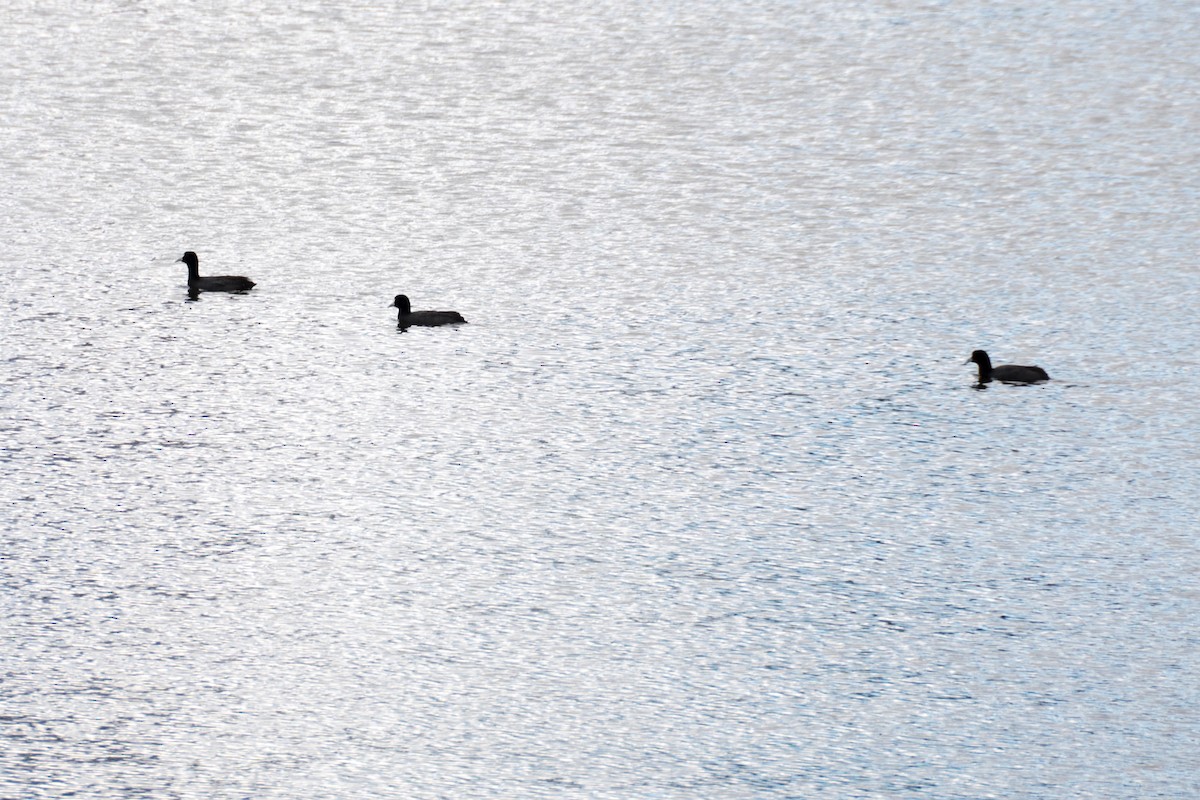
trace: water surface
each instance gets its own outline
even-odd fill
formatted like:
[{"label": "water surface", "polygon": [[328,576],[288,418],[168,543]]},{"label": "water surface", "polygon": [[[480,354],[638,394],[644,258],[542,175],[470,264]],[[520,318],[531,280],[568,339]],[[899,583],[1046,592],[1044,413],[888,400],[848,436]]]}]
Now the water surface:
[{"label": "water surface", "polygon": [[[601,3],[582,8],[528,3],[342,7],[276,2],[257,8],[134,2],[16,5],[2,13],[0,163],[6,247],[0,248],[0,460],[4,665],[0,687],[0,795],[16,797],[688,797],[1173,798],[1197,794],[1196,515],[1197,230],[1198,20],[1192,4],[1164,2],[1122,8],[1078,0],[1043,9],[971,3]],[[974,388],[965,357],[980,347],[1000,362],[1039,363],[1055,378],[1045,386]],[[246,274],[259,283],[250,294],[187,296],[180,253],[196,249],[204,274]],[[457,308],[468,326],[398,332],[388,302],[401,291],[419,308]]]}]

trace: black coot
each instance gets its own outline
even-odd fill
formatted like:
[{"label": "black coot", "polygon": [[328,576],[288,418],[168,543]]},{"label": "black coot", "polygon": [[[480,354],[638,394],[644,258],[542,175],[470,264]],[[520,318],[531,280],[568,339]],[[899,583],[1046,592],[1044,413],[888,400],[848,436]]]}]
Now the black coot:
[{"label": "black coot", "polygon": [[1033,383],[1050,379],[1045,370],[1037,366],[1013,365],[1009,364],[993,367],[990,358],[984,350],[975,350],[965,363],[974,363],[978,365],[979,384],[987,383],[993,380],[1009,383]]},{"label": "black coot", "polygon": [[188,268],[188,286],[190,291],[214,291],[227,292],[246,291],[251,289],[257,284],[247,278],[240,276],[216,276],[200,277],[198,270],[198,258],[195,252],[187,250],[178,261],[185,263]]},{"label": "black coot", "polygon": [[420,326],[437,326],[449,324],[463,324],[467,322],[462,315],[455,311],[412,311],[409,299],[405,294],[395,296],[392,306],[398,308],[398,323],[399,327]]}]

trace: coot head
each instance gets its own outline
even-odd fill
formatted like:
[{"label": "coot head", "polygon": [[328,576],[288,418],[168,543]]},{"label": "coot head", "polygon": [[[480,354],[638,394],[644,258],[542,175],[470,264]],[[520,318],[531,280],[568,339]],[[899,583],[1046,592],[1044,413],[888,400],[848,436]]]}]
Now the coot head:
[{"label": "coot head", "polygon": [[974,363],[981,365],[986,365],[989,369],[991,366],[990,358],[985,351],[977,349],[973,351],[971,355],[963,364]]}]

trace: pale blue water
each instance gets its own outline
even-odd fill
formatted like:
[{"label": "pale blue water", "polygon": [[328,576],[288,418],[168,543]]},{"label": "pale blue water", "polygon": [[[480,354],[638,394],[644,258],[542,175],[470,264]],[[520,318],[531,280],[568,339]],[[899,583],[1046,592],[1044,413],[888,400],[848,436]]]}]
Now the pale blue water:
[{"label": "pale blue water", "polygon": [[[1200,17],[1194,4],[1073,1],[1046,8],[944,3],[447,4],[423,6],[28,4],[0,10],[0,220],[0,578],[0,797],[1179,798],[1200,794],[1198,653],[1196,375]],[[982,346],[999,362],[1040,363],[1055,379],[1043,386],[976,389],[965,357]],[[198,250],[203,273],[250,275],[254,292],[187,299],[180,254]],[[398,332],[388,302],[401,291],[419,308],[457,308],[468,326]]]}]

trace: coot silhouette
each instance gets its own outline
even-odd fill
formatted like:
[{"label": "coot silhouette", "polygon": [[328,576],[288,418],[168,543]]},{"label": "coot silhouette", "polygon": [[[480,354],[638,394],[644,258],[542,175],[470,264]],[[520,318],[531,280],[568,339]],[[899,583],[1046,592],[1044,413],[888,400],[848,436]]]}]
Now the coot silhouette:
[{"label": "coot silhouette", "polygon": [[409,299],[405,294],[396,295],[390,307],[396,307],[398,311],[398,323],[399,327],[420,326],[437,326],[449,324],[463,324],[467,322],[462,315],[455,311],[412,311]]},{"label": "coot silhouette", "polygon": [[251,290],[256,284],[247,278],[240,276],[216,276],[200,277],[198,270],[198,258],[195,252],[188,251],[175,263],[182,262],[188,266],[188,286],[190,291],[209,291],[230,292]]},{"label": "coot silhouette", "polygon": [[979,383],[982,384],[997,380],[1008,383],[1033,383],[1050,379],[1045,370],[1037,366],[1013,365],[1009,364],[993,367],[989,356],[984,350],[975,350],[965,363],[977,363]]}]

